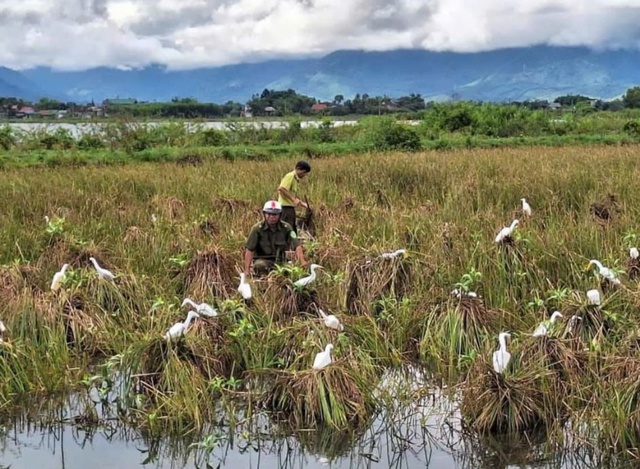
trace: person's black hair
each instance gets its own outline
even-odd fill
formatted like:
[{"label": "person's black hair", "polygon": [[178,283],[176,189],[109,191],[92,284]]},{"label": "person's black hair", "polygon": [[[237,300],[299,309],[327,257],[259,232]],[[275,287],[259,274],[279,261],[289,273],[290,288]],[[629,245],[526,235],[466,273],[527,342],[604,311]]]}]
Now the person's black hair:
[{"label": "person's black hair", "polygon": [[300,169],[308,173],[309,172],[311,171],[311,167],[309,163],[307,161],[301,160],[296,163],[295,169]]}]

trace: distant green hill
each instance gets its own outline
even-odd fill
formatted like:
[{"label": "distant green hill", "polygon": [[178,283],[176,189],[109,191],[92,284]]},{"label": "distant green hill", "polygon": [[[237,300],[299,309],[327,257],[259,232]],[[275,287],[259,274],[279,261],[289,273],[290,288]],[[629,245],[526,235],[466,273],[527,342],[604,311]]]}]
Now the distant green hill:
[{"label": "distant green hill", "polygon": [[[77,72],[56,72],[46,68],[23,71],[24,82],[66,100],[81,101],[134,97],[140,100],[168,100],[174,97],[193,97],[203,101],[244,101],[265,88],[274,89],[292,88],[299,92],[322,99],[331,99],[339,93],[348,98],[357,93],[394,96],[421,93],[426,99],[441,100],[455,95],[463,100],[506,101],[542,98],[550,99],[567,94],[581,94],[596,98],[609,99],[621,96],[629,87],[640,85],[640,53],[636,51],[620,51],[598,52],[582,47],[539,47],[506,49],[473,54],[439,53],[420,50],[400,50],[384,52],[338,51],[318,59],[282,60],[187,71],[167,72],[163,67],[153,66],[134,71],[100,68]],[[39,94],[37,90],[20,86],[13,81],[0,90],[0,95],[7,93],[2,89],[17,90],[27,95]]]}]

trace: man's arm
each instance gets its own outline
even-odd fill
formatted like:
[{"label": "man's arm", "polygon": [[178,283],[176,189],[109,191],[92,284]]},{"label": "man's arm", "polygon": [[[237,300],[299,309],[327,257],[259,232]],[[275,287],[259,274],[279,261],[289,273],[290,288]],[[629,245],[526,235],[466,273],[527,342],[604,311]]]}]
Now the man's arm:
[{"label": "man's arm", "polygon": [[302,245],[298,244],[298,245],[295,250],[296,257],[298,261],[304,268],[308,267],[309,263],[304,257],[304,255]]},{"label": "man's arm", "polygon": [[279,186],[277,190],[277,192],[290,200],[292,200],[295,205],[298,206],[302,206],[306,208],[307,208],[307,204],[305,202],[298,198],[287,189],[283,186]]},{"label": "man's arm", "polygon": [[244,262],[244,272],[247,277],[251,276],[250,275],[251,265],[253,260],[254,254],[253,250],[245,249]]}]

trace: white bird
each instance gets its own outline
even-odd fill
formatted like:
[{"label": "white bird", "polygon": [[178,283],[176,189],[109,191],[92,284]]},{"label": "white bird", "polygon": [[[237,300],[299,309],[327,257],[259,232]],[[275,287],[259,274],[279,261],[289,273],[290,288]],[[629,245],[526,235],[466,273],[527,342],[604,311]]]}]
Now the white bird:
[{"label": "white bird", "polygon": [[112,272],[100,266],[94,257],[90,257],[90,260],[94,266],[95,269],[101,279],[106,280],[112,280],[116,277],[115,276]]},{"label": "white bird", "polygon": [[210,317],[214,317],[218,316],[218,310],[214,308],[210,305],[204,302],[199,304],[196,303],[189,298],[185,298],[181,305],[182,308],[186,305],[190,305],[195,309],[197,313],[201,315]]},{"label": "white bird", "polygon": [[534,337],[537,337],[547,335],[551,325],[555,323],[556,319],[564,316],[558,311],[555,311],[552,315],[550,319],[544,321],[538,325],[533,334]]},{"label": "white bird", "polygon": [[511,358],[511,354],[507,351],[506,344],[506,337],[510,337],[510,334],[506,332],[499,333],[499,349],[493,353],[493,366],[494,370],[498,373],[502,373],[506,369]]},{"label": "white bird", "polygon": [[180,337],[185,334],[191,322],[195,318],[200,316],[196,311],[190,311],[187,316],[186,320],[183,322],[178,322],[173,325],[168,331],[165,335],[165,339],[169,340]]},{"label": "white bird", "polygon": [[407,251],[405,250],[407,249],[399,249],[397,250],[392,252],[384,253],[381,254],[380,257],[386,259],[392,259],[401,255],[405,255]]},{"label": "white bird", "polygon": [[640,253],[637,247],[631,247],[629,251],[629,255],[631,259],[637,259],[640,257]]},{"label": "white bird", "polygon": [[151,217],[151,221],[154,225],[157,221],[157,217],[156,214],[152,214]]},{"label": "white bird", "polygon": [[312,264],[311,263],[310,268],[311,275],[302,278],[294,282],[294,286],[299,287],[307,286],[308,285],[314,281],[315,281],[316,277],[316,269],[321,268],[322,268],[320,265],[316,264]]},{"label": "white bird", "polygon": [[461,291],[457,288],[455,288],[455,289],[451,291],[451,295],[454,296],[459,299],[463,296],[469,297],[472,298],[477,298],[478,296],[476,292],[471,291],[465,292],[466,291]]},{"label": "white bird", "polygon": [[598,260],[590,260],[588,267],[595,264],[599,271],[599,275],[613,283],[620,286],[621,282],[620,281],[612,270],[608,268],[603,266]]},{"label": "white bird", "polygon": [[572,334],[577,324],[578,320],[582,320],[582,317],[575,315],[574,315],[570,318],[569,323],[569,332]]},{"label": "white bird", "polygon": [[69,264],[65,263],[62,267],[60,271],[56,272],[53,277],[50,289],[54,291],[58,290],[60,288],[61,284],[65,280],[66,276],[66,271],[69,266]]},{"label": "white bird", "polygon": [[531,216],[532,212],[531,208],[529,204],[524,197],[521,200],[522,204],[522,208],[523,214],[527,216]]},{"label": "white bird", "polygon": [[245,300],[248,300],[252,298],[252,293],[250,284],[246,282],[246,277],[244,273],[240,273],[240,283],[238,289],[238,291]]},{"label": "white bird", "polygon": [[324,320],[324,324],[328,327],[336,330],[343,331],[344,327],[340,322],[338,318],[334,314],[327,315],[322,309],[318,308],[318,311]]},{"label": "white bird", "polygon": [[3,321],[0,321],[0,344],[4,343],[4,339],[3,335],[6,330],[6,328]]},{"label": "white bird", "polygon": [[331,352],[333,346],[330,342],[326,347],[324,351],[316,354],[313,365],[313,369],[319,370],[327,366],[332,363]]},{"label": "white bird", "polygon": [[504,239],[512,235],[513,231],[518,224],[519,224],[519,220],[518,219],[514,219],[509,227],[503,227],[498,234],[495,239],[495,242],[498,243],[502,242]]},{"label": "white bird", "polygon": [[595,289],[593,289],[586,292],[586,293],[588,300],[588,304],[595,305],[600,305],[601,303],[601,299],[599,291]]}]

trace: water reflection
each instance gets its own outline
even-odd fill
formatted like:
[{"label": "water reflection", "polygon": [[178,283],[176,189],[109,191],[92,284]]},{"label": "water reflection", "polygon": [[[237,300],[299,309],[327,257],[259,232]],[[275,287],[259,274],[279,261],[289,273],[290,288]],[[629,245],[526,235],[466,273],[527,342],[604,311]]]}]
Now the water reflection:
[{"label": "water reflection", "polygon": [[[432,377],[409,368],[400,374],[382,377],[379,393],[382,399],[386,392],[395,396],[394,404],[372,418],[366,426],[339,433],[332,428],[321,428],[317,430],[293,429],[266,412],[253,414],[251,418],[236,416],[237,425],[231,428],[224,417],[195,434],[157,436],[126,424],[115,406],[106,406],[91,397],[92,393],[72,396],[62,403],[51,403],[40,406],[31,403],[13,415],[0,415],[0,467],[54,469],[101,469],[143,466],[161,469],[204,468],[348,468],[361,469],[392,468],[396,469],[439,468],[507,468],[511,467],[564,468],[629,467],[630,460],[605,457],[583,442],[573,441],[568,433],[561,439],[549,438],[545,430],[507,437],[482,437],[464,432],[457,409],[455,389],[442,389],[434,385]],[[414,382],[406,386],[407,377]]]}]

